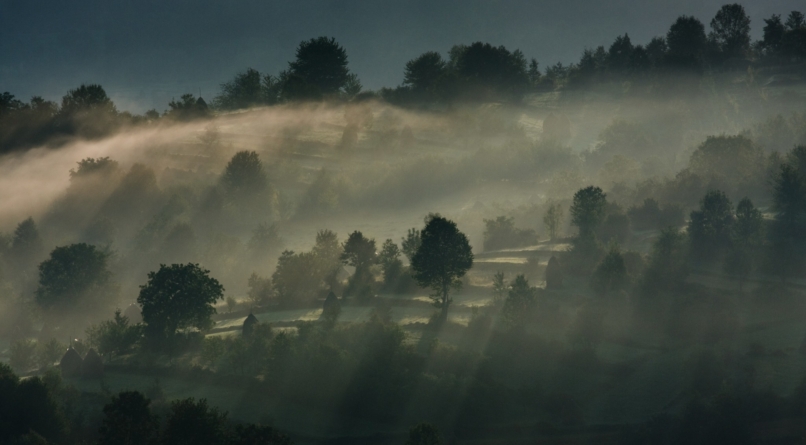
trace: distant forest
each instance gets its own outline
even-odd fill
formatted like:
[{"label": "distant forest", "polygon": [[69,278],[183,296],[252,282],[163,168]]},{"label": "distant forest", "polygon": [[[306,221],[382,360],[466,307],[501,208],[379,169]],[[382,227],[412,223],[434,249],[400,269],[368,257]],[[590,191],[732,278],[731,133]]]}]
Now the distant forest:
[{"label": "distant forest", "polygon": [[92,138],[104,136],[122,127],[151,124],[164,118],[182,120],[209,117],[215,113],[283,103],[306,101],[358,101],[372,98],[403,106],[443,105],[463,101],[520,103],[528,94],[552,91],[570,91],[604,85],[617,85],[622,95],[657,95],[696,91],[701,80],[720,72],[739,71],[753,72],[774,67],[798,72],[806,61],[806,20],[802,12],[792,11],[785,17],[774,15],[764,20],[763,39],[753,42],[750,37],[750,19],[741,4],[727,4],[716,13],[708,27],[693,16],[680,16],[665,33],[644,44],[634,44],[628,34],[617,36],[611,44],[585,49],[577,63],[547,65],[542,71],[536,58],[529,59],[520,51],[481,42],[456,45],[449,49],[447,59],[437,51],[429,51],[405,63],[403,85],[365,92],[357,75],[349,71],[347,51],[334,38],[320,37],[301,42],[287,68],[275,75],[248,68],[221,85],[220,93],[210,102],[188,93],[168,104],[169,109],[162,113],[154,109],[140,115],[119,111],[100,85],[88,84],[69,91],[59,104],[36,96],[26,103],[7,92],[0,94],[0,153],[46,144],[58,144],[73,136]]}]

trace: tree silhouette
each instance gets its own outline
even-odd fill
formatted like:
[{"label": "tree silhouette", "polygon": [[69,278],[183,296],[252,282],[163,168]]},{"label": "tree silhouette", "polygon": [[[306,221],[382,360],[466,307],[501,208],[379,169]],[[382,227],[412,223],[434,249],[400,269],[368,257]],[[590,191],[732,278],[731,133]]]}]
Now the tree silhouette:
[{"label": "tree silhouette", "polygon": [[605,215],[606,195],[600,187],[590,186],[579,190],[575,193],[570,210],[572,224],[578,227],[579,231],[579,237],[585,239],[594,238],[595,229],[602,221]]},{"label": "tree silhouette", "polygon": [[267,186],[267,179],[260,159],[257,153],[253,151],[240,151],[233,156],[225,168],[221,178],[221,182],[226,192],[231,198],[236,199],[252,196],[265,190]]},{"label": "tree silhouette", "polygon": [[439,445],[441,442],[441,438],[438,429],[433,425],[425,423],[421,423],[409,430],[409,436],[405,444],[406,445]]},{"label": "tree silhouette", "polygon": [[82,243],[58,247],[51,252],[50,258],[40,264],[39,269],[39,286],[36,292],[36,302],[42,308],[47,310],[56,309],[63,311],[81,303],[86,297],[95,302],[101,297],[110,297],[101,294],[114,291],[111,285],[111,273],[107,267],[109,254],[98,249],[94,246]]},{"label": "tree silhouette", "polygon": [[668,48],[667,55],[667,60],[671,66],[679,68],[699,70],[702,66],[702,60],[706,45],[707,40],[704,25],[697,18],[690,16],[680,16],[670,28],[666,36],[666,43]]},{"label": "tree silhouette", "polygon": [[148,282],[140,287],[140,291],[137,301],[142,308],[143,319],[147,326],[146,333],[161,338],[172,337],[177,330],[192,327],[204,330],[212,327],[211,315],[217,313],[214,304],[223,298],[224,287],[215,279],[209,276],[209,271],[189,262],[188,264],[161,265],[158,271],[148,273]]},{"label": "tree silhouette", "polygon": [[208,406],[206,399],[202,399],[197,402],[192,398],[172,402],[171,406],[162,435],[162,443],[166,445],[225,445],[227,440],[226,427],[227,414]]},{"label": "tree silhouette", "polygon": [[466,236],[458,230],[456,223],[437,215],[431,215],[426,221],[426,225],[421,234],[421,244],[411,261],[413,276],[421,287],[430,287],[435,293],[431,296],[435,306],[441,309],[441,317],[443,321],[447,319],[448,307],[452,301],[449,295],[451,289],[455,289],[461,286],[460,278],[473,266],[473,253]]},{"label": "tree silhouette", "polygon": [[345,86],[349,78],[348,62],[346,50],[336,42],[335,38],[317,37],[300,43],[296,51],[296,59],[289,63],[289,75],[295,76],[306,84],[315,88],[320,94],[331,95],[336,93]]},{"label": "tree silhouette", "polygon": [[750,46],[750,20],[741,4],[727,4],[722,6],[710,23],[710,26],[712,30],[709,36],[719,49],[725,58],[744,57]]},{"label": "tree silhouette", "polygon": [[612,245],[608,253],[596,267],[591,277],[590,284],[594,291],[600,294],[604,294],[625,289],[628,284],[629,279],[624,260],[617,245]]},{"label": "tree silhouette", "polygon": [[[219,95],[214,98],[213,103],[218,108],[226,110],[231,110],[244,109],[271,103],[268,97],[267,86],[271,85],[271,76],[264,77],[256,70],[249,68],[245,72],[237,73],[232,80],[221,84],[221,91]],[[267,78],[269,83],[265,83]]]},{"label": "tree silhouette", "polygon": [[103,407],[104,419],[99,431],[98,445],[155,445],[158,434],[158,419],[150,410],[150,401],[137,391],[124,391],[112,397],[111,401]]},{"label": "tree silhouette", "polygon": [[707,193],[702,199],[699,210],[691,212],[688,231],[691,248],[691,252],[697,259],[707,261],[717,258],[731,246],[731,231],[735,219],[731,202],[724,192],[715,190]]},{"label": "tree silhouette", "polygon": [[407,62],[404,71],[404,80],[403,85],[409,87],[413,92],[424,95],[432,95],[436,93],[439,81],[446,73],[446,63],[440,54],[436,52],[431,51],[422,54],[416,58]]}]

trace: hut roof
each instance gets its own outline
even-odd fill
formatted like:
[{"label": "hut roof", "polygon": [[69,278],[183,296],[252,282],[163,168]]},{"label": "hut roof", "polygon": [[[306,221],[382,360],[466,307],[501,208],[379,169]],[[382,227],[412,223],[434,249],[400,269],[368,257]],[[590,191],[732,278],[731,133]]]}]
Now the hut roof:
[{"label": "hut roof", "polygon": [[133,303],[124,310],[123,315],[128,318],[130,326],[131,325],[137,324],[142,322],[142,314],[141,309],[138,305]]},{"label": "hut roof", "polygon": [[257,318],[250,312],[250,313],[245,319],[243,324],[246,325],[250,325],[255,324],[259,322]]},{"label": "hut roof", "polygon": [[337,297],[333,291],[330,291],[326,297],[323,306],[325,310],[332,306],[340,304],[339,303],[339,301]]},{"label": "hut roof", "polygon": [[104,367],[102,359],[94,349],[90,348],[85,356],[83,361],[82,372],[83,376],[92,378],[99,377],[103,376]]},{"label": "hut roof", "polygon": [[83,360],[75,349],[71,345],[67,350],[61,359],[59,365],[61,372],[64,377],[75,377],[80,375],[82,370]]}]

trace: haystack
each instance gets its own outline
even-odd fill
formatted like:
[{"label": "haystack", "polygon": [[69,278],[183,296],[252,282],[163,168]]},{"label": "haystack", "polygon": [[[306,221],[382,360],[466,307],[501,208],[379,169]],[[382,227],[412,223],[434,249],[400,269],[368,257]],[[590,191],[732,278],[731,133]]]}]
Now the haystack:
[{"label": "haystack", "polygon": [[82,374],[84,378],[99,378],[103,377],[104,369],[103,361],[96,351],[92,348],[90,348],[84,358],[82,369]]},{"label": "haystack", "polygon": [[244,337],[250,337],[252,334],[256,325],[260,322],[258,320],[250,311],[250,313],[243,323],[243,330],[242,332]]},{"label": "haystack", "polygon": [[78,377],[81,375],[82,371],[83,360],[75,349],[71,345],[60,360],[59,366],[63,377],[70,378]]}]

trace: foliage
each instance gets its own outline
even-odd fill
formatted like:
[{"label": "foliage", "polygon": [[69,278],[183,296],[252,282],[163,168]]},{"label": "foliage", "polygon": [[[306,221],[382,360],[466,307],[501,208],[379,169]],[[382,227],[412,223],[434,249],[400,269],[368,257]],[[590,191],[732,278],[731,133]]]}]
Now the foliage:
[{"label": "foliage", "polygon": [[202,118],[210,117],[210,112],[207,104],[201,96],[197,98],[192,94],[183,94],[178,101],[173,100],[168,104],[171,109],[167,112],[167,116],[180,121],[187,121]]},{"label": "foliage", "polygon": [[441,437],[438,429],[434,425],[426,423],[422,423],[412,427],[409,431],[409,436],[405,444],[406,445],[439,445],[441,442]]},{"label": "foliage", "polygon": [[148,273],[148,282],[140,287],[140,291],[137,301],[142,308],[143,319],[147,326],[146,332],[159,338],[174,336],[177,330],[193,327],[203,331],[212,327],[211,315],[216,313],[214,304],[223,297],[224,288],[217,280],[209,276],[209,271],[189,262],[188,264],[161,265],[158,271]]},{"label": "foliage", "polygon": [[426,221],[426,225],[421,234],[421,245],[412,259],[411,264],[414,279],[423,287],[430,287],[434,292],[432,298],[436,307],[441,308],[443,320],[447,318],[448,307],[452,301],[449,297],[450,290],[458,288],[461,284],[460,278],[473,266],[473,254],[466,236],[458,230],[456,223],[438,215],[431,215]]},{"label": "foliage", "polygon": [[570,211],[572,224],[578,227],[580,238],[589,238],[594,236],[594,230],[601,222],[605,215],[606,195],[599,187],[589,186],[578,191],[574,194],[573,201]]},{"label": "foliage", "polygon": [[119,309],[115,311],[114,318],[103,322],[98,325],[94,325],[86,329],[86,336],[88,345],[98,350],[98,352],[104,356],[111,357],[115,355],[122,355],[131,351],[142,335],[142,330],[140,325],[136,325],[130,326],[128,318],[122,315]]},{"label": "foliage", "polygon": [[[300,43],[296,50],[296,59],[289,63],[289,75],[299,79],[306,85],[314,89],[317,95],[332,95],[336,93],[346,85],[349,79],[348,63],[346,50],[336,42],[335,38],[317,37]],[[287,98],[297,98],[292,96]]]},{"label": "foliage", "polygon": [[710,23],[712,30],[708,38],[715,43],[724,57],[743,57],[750,48],[750,20],[741,4],[726,4],[721,7]]},{"label": "foliage", "polygon": [[192,397],[172,402],[161,437],[162,443],[166,445],[225,445],[227,414],[209,406],[205,398],[195,401]]},{"label": "foliage", "polygon": [[280,256],[274,273],[271,278],[273,290],[281,305],[290,306],[312,301],[316,298],[322,283],[322,277],[316,275],[315,256],[309,252],[296,253],[286,250]]},{"label": "foliage", "polygon": [[626,266],[618,245],[613,244],[607,254],[595,269],[591,277],[590,284],[594,291],[600,294],[605,294],[625,289],[629,283],[629,278]]},{"label": "foliage", "polygon": [[537,236],[533,229],[517,229],[514,225],[514,218],[504,216],[500,216],[493,220],[484,220],[485,225],[484,238],[484,249],[485,251],[527,246],[535,245],[537,242]]},{"label": "foliage", "polygon": [[9,364],[14,370],[20,373],[26,373],[35,365],[35,360],[36,342],[32,340],[20,339],[11,344],[9,356]]},{"label": "foliage", "polygon": [[49,259],[39,265],[39,286],[36,292],[36,301],[39,306],[46,310],[55,309],[64,310],[86,302],[96,302],[102,297],[107,297],[115,291],[107,264],[109,253],[99,250],[94,246],[81,243],[56,248],[51,253]]},{"label": "foliage", "polygon": [[707,42],[704,25],[696,18],[692,16],[680,16],[670,28],[666,35],[666,43],[668,48],[667,57],[667,63],[674,68],[697,71],[701,69]]},{"label": "foliage", "polygon": [[705,261],[720,257],[731,245],[731,232],[735,219],[731,202],[723,191],[716,190],[706,193],[701,202],[700,209],[691,213],[688,229],[689,238],[691,245],[691,252],[697,259]]},{"label": "foliage", "polygon": [[550,239],[553,240],[559,237],[564,215],[562,206],[558,203],[550,203],[543,217],[543,223],[545,228],[548,233]]},{"label": "foliage", "polygon": [[32,377],[21,381],[7,365],[0,363],[0,420],[0,443],[12,443],[28,434],[40,436],[49,442],[58,443],[65,439],[67,423],[63,414],[49,389],[40,377]]},{"label": "foliage", "polygon": [[233,199],[237,199],[254,195],[264,191],[267,186],[267,179],[262,164],[257,153],[253,151],[240,151],[234,155],[227,165],[221,178],[221,182],[228,195]]},{"label": "foliage", "polygon": [[530,286],[525,276],[520,274],[510,283],[506,299],[502,310],[504,318],[510,326],[522,326],[524,322],[536,305],[537,288]]},{"label": "foliage", "polygon": [[62,357],[66,348],[64,345],[54,338],[53,338],[48,341],[41,341],[37,342],[36,355],[36,360],[37,364],[40,369],[46,369],[50,367]]},{"label": "foliage", "polygon": [[421,242],[421,233],[417,228],[412,228],[407,230],[407,235],[401,239],[401,249],[403,253],[407,258],[410,263],[420,246]]},{"label": "foliage", "polygon": [[503,303],[505,298],[507,294],[507,288],[508,286],[505,279],[505,275],[503,271],[499,271],[494,274],[492,278],[493,298],[493,305],[498,306]]},{"label": "foliage", "polygon": [[139,391],[123,391],[112,397],[111,401],[103,407],[104,419],[99,431],[98,445],[156,445],[159,432],[158,418],[150,410],[150,400],[144,397]]},{"label": "foliage", "polygon": [[676,228],[663,229],[654,243],[649,261],[640,282],[640,290],[644,296],[656,296],[652,294],[677,290],[682,286],[688,274],[686,239]]}]

